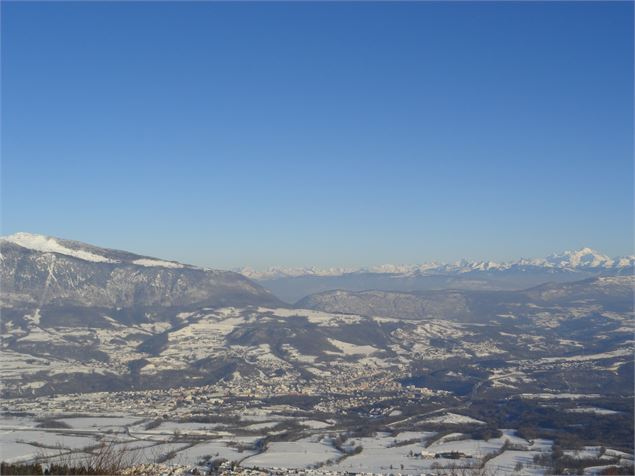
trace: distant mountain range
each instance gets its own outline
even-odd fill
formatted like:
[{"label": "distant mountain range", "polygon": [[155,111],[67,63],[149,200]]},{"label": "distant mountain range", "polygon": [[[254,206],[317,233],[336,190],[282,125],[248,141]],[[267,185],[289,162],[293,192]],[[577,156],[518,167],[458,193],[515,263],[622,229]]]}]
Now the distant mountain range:
[{"label": "distant mountain range", "polygon": [[75,241],[27,233],[17,233],[0,239],[0,275],[4,302],[11,301],[61,305],[133,308],[146,307],[168,308],[178,306],[270,304],[294,303],[309,295],[336,290],[355,292],[373,290],[393,292],[413,292],[435,290],[519,290],[549,282],[569,282],[593,277],[633,274],[635,256],[611,258],[589,248],[552,255],[545,258],[523,259],[504,263],[462,260],[451,264],[431,263],[412,265],[386,265],[359,269],[337,268],[272,268],[261,273],[245,267],[237,272],[213,270],[121,251],[102,248]]},{"label": "distant mountain range", "polygon": [[[633,276],[618,276],[628,268],[581,254],[566,254],[566,263],[584,263],[591,271],[544,267],[550,273],[524,273],[533,280],[578,277],[597,273],[614,274],[570,283],[546,284],[523,291],[485,290],[522,285],[517,270],[475,270],[453,276],[363,272],[328,277],[300,276],[265,282],[282,284],[295,294],[315,285],[341,289],[308,296],[294,307],[284,303],[260,285],[235,272],[211,270],[47,236],[20,233],[0,239],[0,347],[2,396],[10,397],[81,392],[220,385],[229,390],[242,386],[283,386],[294,393],[303,389],[349,388],[351,376],[399,380],[420,369],[451,360],[460,372],[480,359],[497,360],[500,368],[514,372],[518,359],[561,358],[575,352],[600,355],[580,358],[607,360],[613,369],[632,361],[633,310],[632,305]],[[574,391],[632,391],[632,381],[595,364],[593,372],[575,380]],[[524,392],[552,388],[570,391],[572,379],[553,374],[537,373],[521,386]],[[433,388],[461,393],[471,391],[453,372],[449,379],[434,377]],[[438,290],[406,292],[400,288],[442,287]],[[512,392],[521,391],[519,382],[511,383]],[[632,376],[632,365],[622,374]]]},{"label": "distant mountain range", "polygon": [[632,274],[635,263],[635,256],[611,258],[590,248],[585,248],[575,251],[568,251],[543,258],[523,259],[500,263],[492,261],[473,261],[463,260],[448,264],[435,262],[415,265],[385,265],[358,269],[342,268],[273,268],[260,272],[247,268],[239,269],[240,273],[257,281],[280,298],[288,302],[295,302],[309,295],[334,290],[359,291],[374,290],[405,292],[450,289],[473,290],[520,290],[548,282],[569,282],[604,275],[621,275]]},{"label": "distant mountain range", "polygon": [[323,268],[311,267],[297,268],[271,267],[263,271],[257,271],[248,267],[236,269],[242,274],[252,279],[263,280],[290,277],[315,276],[324,277],[342,276],[348,274],[388,274],[406,276],[444,274],[462,274],[477,271],[503,271],[519,269],[541,268],[551,270],[594,270],[609,270],[613,271],[631,268],[635,265],[635,256],[627,256],[612,258],[593,249],[586,247],[579,250],[565,252],[558,254],[553,254],[545,258],[522,258],[518,260],[506,262],[484,261],[470,261],[465,259],[451,263],[444,263],[434,262],[410,265],[400,265],[388,264],[370,267],[356,268]]}]

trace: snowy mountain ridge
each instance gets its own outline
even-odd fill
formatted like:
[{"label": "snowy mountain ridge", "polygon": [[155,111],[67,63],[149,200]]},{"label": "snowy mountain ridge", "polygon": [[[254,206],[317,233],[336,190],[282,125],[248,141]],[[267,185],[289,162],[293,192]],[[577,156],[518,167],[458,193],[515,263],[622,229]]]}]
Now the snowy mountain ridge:
[{"label": "snowy mountain ridge", "polygon": [[251,268],[241,268],[236,271],[252,279],[261,280],[308,276],[333,277],[351,274],[381,274],[405,276],[444,274],[462,274],[472,272],[502,271],[526,268],[542,268],[546,270],[618,270],[635,266],[635,255],[612,258],[588,247],[579,250],[567,251],[551,255],[545,258],[522,258],[518,260],[500,263],[493,261],[472,261],[464,259],[451,263],[444,263],[434,262],[410,265],[401,265],[387,264],[376,266],[360,268],[327,268],[323,269],[315,267],[297,268],[272,267],[262,271],[258,271]]},{"label": "snowy mountain ridge", "polygon": [[102,248],[81,242],[27,233],[17,233],[0,239],[0,280],[3,304],[18,307],[35,303],[40,307],[48,305],[88,308],[101,307],[112,309],[170,308],[176,306],[223,305],[280,303],[271,293],[242,275],[233,272],[202,268],[135,254],[125,251]]},{"label": "snowy mountain ridge", "polygon": [[56,238],[48,236],[23,232],[19,232],[5,237],[0,237],[0,242],[12,243],[26,249],[43,253],[54,253],[68,256],[86,261],[98,263],[119,263],[126,262],[137,265],[147,267],[183,268],[187,266],[180,263],[150,258],[142,258],[126,261],[106,256],[108,250],[103,250],[80,242]]},{"label": "snowy mountain ridge", "polygon": [[[461,260],[451,263],[432,262],[419,264],[386,264],[362,268],[342,267],[321,268],[317,267],[271,267],[261,272],[248,266],[234,270],[251,279],[273,279],[283,277],[322,276],[324,277],[366,273],[404,275],[434,274],[441,273],[465,273],[473,271],[499,271],[522,267],[536,267],[571,270],[580,269],[617,269],[635,266],[635,255],[612,258],[588,247],[578,250],[568,251],[543,258],[522,258],[518,260],[507,262]],[[130,254],[130,259],[109,256],[106,250],[75,241],[56,238],[44,235],[21,232],[0,238],[0,242],[8,242],[33,251],[61,254],[86,261],[98,263],[126,263],[147,267],[182,268],[198,268],[198,267],[160,259],[141,257]]]}]

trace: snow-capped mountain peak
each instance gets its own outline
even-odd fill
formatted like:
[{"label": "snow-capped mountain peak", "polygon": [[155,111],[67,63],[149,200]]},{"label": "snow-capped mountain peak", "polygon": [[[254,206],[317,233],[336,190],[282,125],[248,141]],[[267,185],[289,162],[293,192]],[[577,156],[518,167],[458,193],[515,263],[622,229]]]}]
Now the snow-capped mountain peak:
[{"label": "snow-capped mountain peak", "polygon": [[74,257],[85,261],[109,263],[114,263],[116,261],[95,253],[86,250],[69,248],[56,239],[48,236],[23,232],[19,232],[9,236],[0,238],[0,240],[8,242],[28,249],[45,253],[56,253]]},{"label": "snow-capped mountain peak", "polygon": [[598,252],[588,247],[586,247],[579,250],[567,251],[561,254],[554,254],[547,259],[549,262],[559,267],[577,268],[584,267],[594,268],[601,267],[610,267],[614,264],[614,260],[605,255]]},{"label": "snow-capped mountain peak", "polygon": [[235,269],[235,271],[240,273],[249,278],[254,279],[273,279],[285,277],[316,276],[339,276],[345,274],[356,272],[358,270],[354,268],[345,268],[341,267],[333,268],[301,267],[296,268],[290,267],[270,267],[263,271],[259,271],[249,267]]},{"label": "snow-capped mountain peak", "polygon": [[340,276],[353,273],[367,273],[406,276],[429,274],[462,274],[474,272],[495,272],[529,267],[534,268],[569,270],[621,270],[635,266],[635,256],[618,257],[613,259],[599,252],[588,247],[580,249],[551,255],[546,258],[522,258],[518,260],[505,262],[497,262],[488,260],[480,261],[472,261],[463,259],[447,264],[435,262],[410,265],[385,264],[377,266],[358,268],[335,268],[321,269],[313,267],[309,268],[295,268],[273,267],[261,272],[250,268],[236,270],[253,279],[261,280],[307,276]]},{"label": "snow-capped mountain peak", "polygon": [[237,304],[252,303],[260,304],[269,303],[279,304],[278,300],[260,286],[235,273],[217,270],[208,270],[175,262],[139,255],[121,250],[103,248],[76,241],[28,233],[18,233],[0,238],[0,280],[3,292],[3,300],[10,302],[37,302],[39,306],[52,303],[83,307],[170,307],[180,305],[223,303],[233,302]]},{"label": "snow-capped mountain peak", "polygon": [[9,243],[34,251],[46,254],[51,253],[59,254],[94,263],[126,264],[147,267],[155,267],[176,269],[181,268],[195,268],[192,266],[186,265],[173,261],[169,261],[106,249],[75,241],[24,232],[20,232],[0,238],[0,242]]}]

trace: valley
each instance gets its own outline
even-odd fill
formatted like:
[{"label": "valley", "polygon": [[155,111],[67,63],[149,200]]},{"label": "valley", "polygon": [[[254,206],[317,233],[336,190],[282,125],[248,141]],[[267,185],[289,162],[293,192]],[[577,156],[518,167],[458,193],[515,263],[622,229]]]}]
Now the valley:
[{"label": "valley", "polygon": [[633,357],[634,353],[633,275],[609,272],[570,282],[554,282],[517,290],[334,290],[308,296],[293,306],[262,287],[235,273],[208,270],[32,234],[2,241],[1,401],[1,460],[8,464],[52,463],[77,464],[90,460],[106,446],[117,450],[128,463],[154,471],[218,472],[247,474],[251,471],[305,471],[317,474],[354,473],[447,474],[461,470],[479,474],[543,474],[570,470],[596,475],[607,469],[633,470]]}]

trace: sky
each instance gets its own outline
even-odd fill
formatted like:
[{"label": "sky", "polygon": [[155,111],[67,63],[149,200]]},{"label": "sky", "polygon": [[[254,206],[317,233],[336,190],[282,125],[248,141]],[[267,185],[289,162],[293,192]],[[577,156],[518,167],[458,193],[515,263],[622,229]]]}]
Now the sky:
[{"label": "sky", "polygon": [[506,260],[589,246],[613,256],[633,253],[633,2],[326,3],[5,2],[1,4],[2,102],[2,234],[26,231],[81,241],[216,268],[287,266],[363,266],[465,258]]}]

